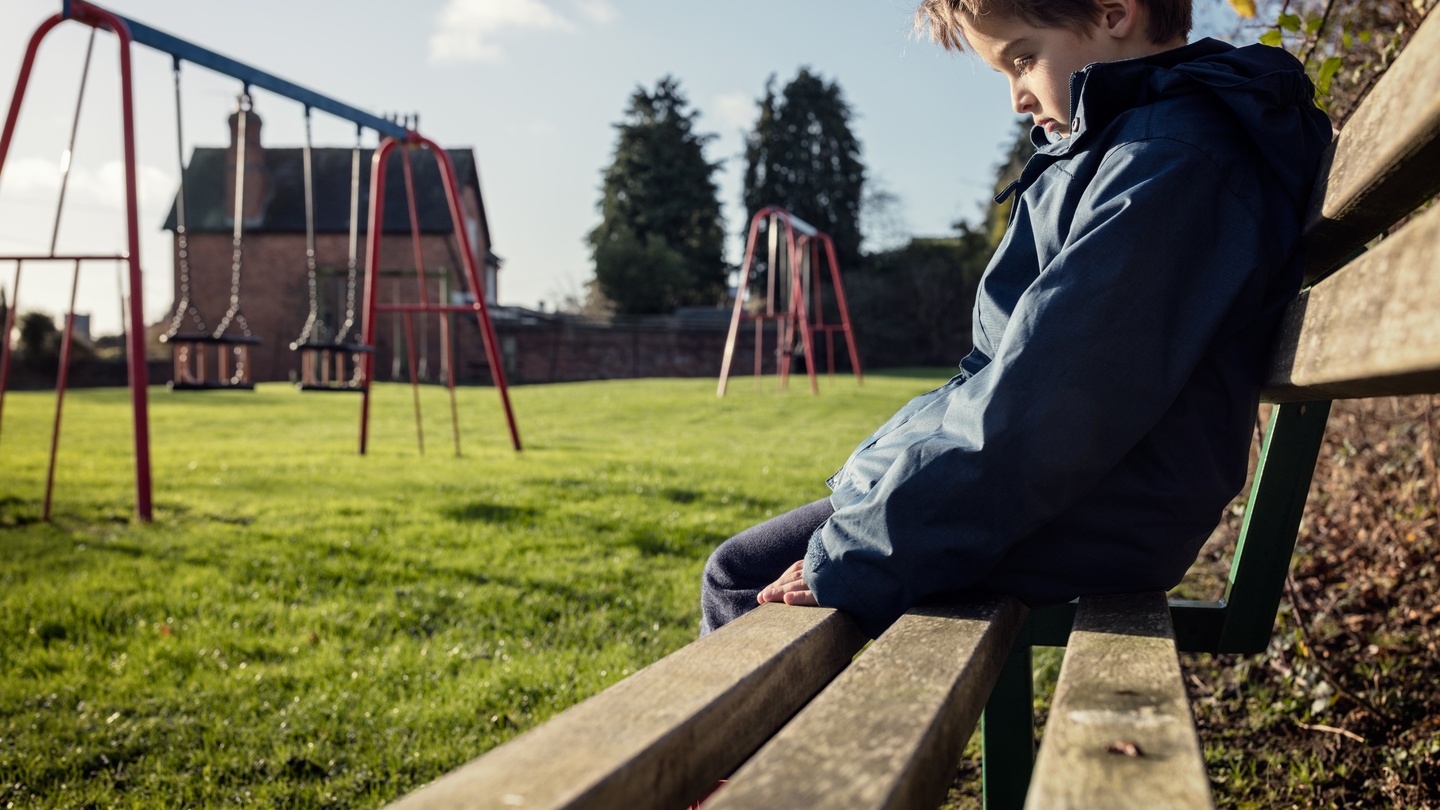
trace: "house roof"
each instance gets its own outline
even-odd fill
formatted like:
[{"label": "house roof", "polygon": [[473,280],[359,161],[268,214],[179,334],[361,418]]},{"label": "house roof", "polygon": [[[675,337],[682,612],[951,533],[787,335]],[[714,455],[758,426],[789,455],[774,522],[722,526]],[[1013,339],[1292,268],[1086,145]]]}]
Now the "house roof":
[{"label": "house roof", "polygon": [[[192,233],[229,232],[234,228],[229,214],[233,203],[227,199],[227,147],[196,147],[184,172],[187,229]],[[258,222],[246,222],[245,233],[305,233],[303,149],[297,148],[265,148],[264,155],[270,182]],[[312,148],[316,233],[349,233],[352,149],[346,148]],[[416,154],[412,159],[417,213],[421,233],[451,233],[453,228],[437,162],[426,154]],[[387,160],[384,217],[384,233],[409,233],[410,227],[401,154],[395,153]],[[473,186],[480,204],[480,227],[486,243],[493,249],[474,155],[470,148],[446,150],[453,164],[460,187]],[[359,231],[367,232],[372,149],[361,149]],[[176,206],[173,200],[163,227],[173,232],[176,225]]]}]

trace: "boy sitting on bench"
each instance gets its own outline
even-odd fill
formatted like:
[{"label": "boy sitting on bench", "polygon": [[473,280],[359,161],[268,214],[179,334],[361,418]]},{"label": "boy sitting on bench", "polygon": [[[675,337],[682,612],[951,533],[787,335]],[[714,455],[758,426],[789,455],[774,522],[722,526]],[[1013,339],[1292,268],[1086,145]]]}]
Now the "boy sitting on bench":
[{"label": "boy sitting on bench", "polygon": [[1244,480],[1265,360],[1278,318],[1300,284],[1297,246],[1306,202],[1331,128],[1299,63],[1284,50],[1260,45],[1238,48],[1210,39],[1185,44],[1191,24],[1191,0],[923,0],[916,23],[949,51],[968,48],[1009,81],[1014,110],[1033,117],[1036,154],[998,201],[1015,200],[1006,236],[981,280],[973,316],[973,348],[949,383],[912,401],[861,444],[828,482],[832,495],[742,532],[718,547],[707,564],[702,587],[703,632],[711,631],[763,602],[839,607],[875,636],[918,600],[940,593],[981,590],[1012,595],[1033,606],[1067,601],[1080,595],[1169,589],[1179,582]]}]

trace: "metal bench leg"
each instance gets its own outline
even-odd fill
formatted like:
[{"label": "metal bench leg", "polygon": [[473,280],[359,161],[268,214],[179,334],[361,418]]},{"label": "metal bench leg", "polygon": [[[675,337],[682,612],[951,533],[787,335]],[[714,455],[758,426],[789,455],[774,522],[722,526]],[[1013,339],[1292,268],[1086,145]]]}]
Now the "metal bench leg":
[{"label": "metal bench leg", "polygon": [[983,753],[982,766],[983,793],[985,810],[1020,810],[1024,804],[1035,757],[1031,645],[1022,640],[1012,649],[984,711],[981,724]]}]

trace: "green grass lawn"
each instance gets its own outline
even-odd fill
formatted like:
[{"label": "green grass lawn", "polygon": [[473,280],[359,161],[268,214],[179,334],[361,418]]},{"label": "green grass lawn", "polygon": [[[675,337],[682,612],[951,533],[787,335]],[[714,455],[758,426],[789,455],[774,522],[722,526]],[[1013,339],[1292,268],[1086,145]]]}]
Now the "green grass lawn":
[{"label": "green grass lawn", "polygon": [[251,392],[151,393],[155,522],[136,523],[128,396],[123,390],[75,391],[67,400],[52,523],[40,522],[53,394],[13,393],[5,399],[0,444],[0,807],[369,806],[393,799],[690,641],[698,626],[698,575],[710,549],[738,529],[826,494],[823,480],[858,442],[907,399],[944,381],[945,369],[871,375],[862,388],[842,376],[811,398],[800,378],[787,394],[737,378],[725,400],[714,397],[714,380],[643,380],[514,388],[511,393],[526,451],[513,453],[493,389],[460,390],[462,458],[454,457],[445,390],[423,389],[426,454],[418,454],[408,386],[377,387],[369,457],[355,455],[359,401],[339,395],[302,395],[278,383]]}]

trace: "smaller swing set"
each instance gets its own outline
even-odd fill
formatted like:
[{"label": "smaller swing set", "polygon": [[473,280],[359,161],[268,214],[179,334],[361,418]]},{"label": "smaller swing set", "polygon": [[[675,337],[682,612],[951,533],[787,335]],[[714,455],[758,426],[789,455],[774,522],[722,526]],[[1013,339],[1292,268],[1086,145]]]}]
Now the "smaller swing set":
[{"label": "smaller swing set", "polygon": [[363,358],[374,350],[353,338],[351,332],[355,325],[356,291],[358,268],[359,219],[362,128],[357,126],[356,143],[352,150],[350,186],[349,251],[347,265],[345,319],[332,334],[320,314],[316,246],[311,121],[311,108],[307,105],[304,112],[305,128],[303,163],[306,233],[306,258],[309,308],[307,318],[299,335],[290,346],[301,358],[301,375],[295,386],[301,391],[358,392],[368,390]]},{"label": "smaller swing set", "polygon": [[[485,289],[480,278],[477,260],[464,223],[454,168],[449,155],[434,142],[415,131],[416,119],[405,119],[406,138],[386,137],[372,155],[365,296],[361,343],[374,347],[381,312],[402,318],[419,451],[424,454],[424,436],[421,409],[414,318],[439,313],[439,341],[443,354],[441,363],[449,396],[455,455],[460,456],[455,368],[449,322],[454,313],[472,313],[477,320],[490,372],[503,406],[513,448],[520,452],[522,446],[511,408],[503,363],[487,307]],[[430,300],[411,152],[428,152],[436,162],[452,221],[455,243],[460,261],[457,270],[470,293],[470,303],[450,303]],[[379,303],[381,242],[384,232],[385,167],[394,150],[400,151],[416,283],[416,300]],[[359,453],[367,453],[370,395],[367,388],[362,397]],[[364,379],[373,379],[374,353],[364,355]]]},{"label": "smaller swing set", "polygon": [[[210,331],[193,300],[186,227],[185,180],[179,57],[174,57],[173,66],[176,107],[177,146],[180,174],[176,205],[176,235],[179,271],[179,294],[169,328],[159,339],[172,349],[173,377],[168,387],[173,391],[254,390],[249,361],[249,348],[262,342],[252,334],[241,309],[240,289],[243,255],[247,123],[252,105],[247,84],[238,99],[236,117],[236,156],[230,297],[229,307],[216,328]],[[211,376],[207,361],[207,349],[213,349],[215,374]],[[187,315],[194,327],[193,331],[182,331]],[[229,331],[233,324],[238,334]]]},{"label": "smaller swing set", "polygon": [[[776,344],[776,370],[781,390],[787,388],[791,361],[795,351],[795,337],[799,335],[812,395],[818,393],[814,339],[819,333],[826,337],[826,363],[831,380],[835,373],[835,333],[844,335],[852,368],[858,384],[863,384],[863,377],[832,237],[782,208],[768,205],[752,217],[717,388],[717,397],[725,395],[741,321],[747,319],[754,321],[754,372],[757,390],[761,379],[765,322],[775,322]],[[763,225],[768,244],[764,301],[747,302],[750,277],[755,270],[757,247]],[[827,265],[840,320],[829,324],[825,322],[821,264]],[[754,311],[747,311],[747,304],[754,306]]]}]

